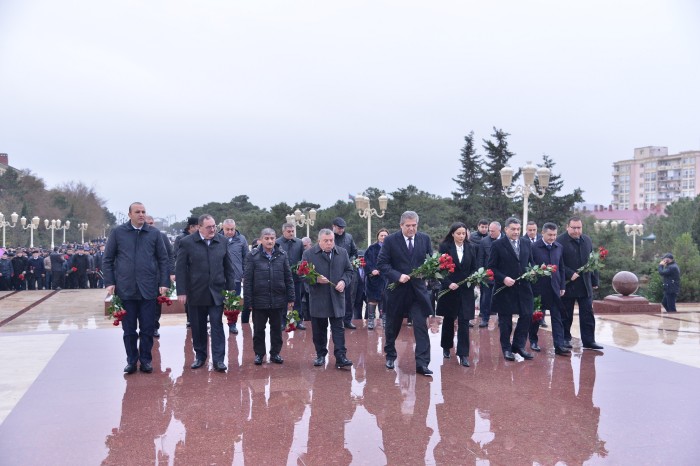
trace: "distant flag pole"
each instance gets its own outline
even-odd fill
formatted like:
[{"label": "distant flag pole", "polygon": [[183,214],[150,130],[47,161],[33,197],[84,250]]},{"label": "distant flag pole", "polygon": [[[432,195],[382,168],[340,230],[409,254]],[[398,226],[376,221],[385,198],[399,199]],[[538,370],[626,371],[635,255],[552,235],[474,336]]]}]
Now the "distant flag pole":
[{"label": "distant flag pole", "polygon": [[353,202],[355,201],[355,196],[349,193],[348,194],[348,199]]}]

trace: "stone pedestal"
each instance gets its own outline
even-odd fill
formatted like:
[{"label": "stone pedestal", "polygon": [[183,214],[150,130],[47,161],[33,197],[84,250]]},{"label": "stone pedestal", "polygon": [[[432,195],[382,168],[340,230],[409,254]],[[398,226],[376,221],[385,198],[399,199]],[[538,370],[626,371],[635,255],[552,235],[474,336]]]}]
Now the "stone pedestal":
[{"label": "stone pedestal", "polygon": [[633,273],[626,271],[621,271],[614,276],[612,282],[613,287],[619,294],[610,295],[601,300],[593,301],[593,310],[595,314],[624,313],[661,313],[661,305],[649,303],[646,298],[633,294],[638,288],[638,277]]}]

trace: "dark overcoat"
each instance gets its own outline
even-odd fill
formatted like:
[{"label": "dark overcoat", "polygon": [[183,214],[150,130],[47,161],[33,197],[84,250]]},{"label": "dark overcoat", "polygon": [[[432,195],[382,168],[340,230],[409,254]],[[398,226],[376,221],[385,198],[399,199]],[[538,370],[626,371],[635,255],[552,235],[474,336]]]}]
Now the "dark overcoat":
[{"label": "dark overcoat", "polygon": [[666,267],[659,265],[657,270],[663,279],[663,287],[664,293],[677,295],[680,291],[680,269],[675,261],[668,264]]},{"label": "dark overcoat", "polygon": [[136,229],[128,221],[112,230],[106,245],[103,263],[103,272],[106,287],[115,285],[115,293],[123,300],[156,299],[159,293],[159,287],[168,287],[168,255],[159,230],[145,223],[140,230]]},{"label": "dark overcoat", "polygon": [[[462,315],[470,320],[475,318],[475,306],[474,285],[463,284],[457,290],[451,291],[441,297],[437,302],[436,313],[442,316],[450,316],[455,317]],[[441,282],[441,290],[449,290],[449,285],[453,283],[457,283],[465,279],[478,269],[476,257],[476,248],[471,242],[465,242],[464,247],[462,261],[458,260],[457,248],[454,242],[443,242],[440,246],[439,250],[440,254],[448,253],[455,264],[455,269],[453,273],[449,273]]]},{"label": "dark overcoat", "polygon": [[560,292],[565,289],[565,275],[563,257],[563,248],[561,244],[555,241],[548,250],[546,243],[541,238],[533,244],[532,253],[534,264],[541,265],[557,265],[557,272],[549,276],[541,276],[533,286],[534,295],[542,297],[542,309],[552,309],[552,300],[557,307],[561,310]]},{"label": "dark overcoat", "polygon": [[561,244],[563,248],[563,258],[565,274],[565,279],[569,281],[566,286],[565,298],[592,297],[593,291],[592,287],[598,287],[598,271],[583,273],[580,277],[575,280],[571,281],[571,277],[578,269],[586,264],[593,249],[591,238],[583,233],[578,242],[566,232],[557,237],[557,242]]},{"label": "dark overcoat", "polygon": [[378,260],[378,266],[380,271],[385,277],[388,283],[398,283],[395,289],[386,291],[387,311],[401,315],[409,310],[413,303],[417,304],[426,318],[432,313],[431,298],[424,279],[414,278],[403,284],[397,282],[402,274],[409,275],[413,270],[423,264],[427,256],[432,255],[432,248],[430,236],[418,231],[414,238],[414,249],[413,254],[409,254],[407,245],[402,232],[398,231],[385,238]]},{"label": "dark overcoat", "polygon": [[378,242],[369,246],[366,251],[364,256],[365,262],[364,272],[365,278],[365,290],[368,301],[373,301],[378,302],[381,298],[387,284],[385,277],[381,273],[375,276],[371,274],[373,270],[378,270],[378,257],[381,250],[381,246]]},{"label": "dark overcoat", "polygon": [[177,295],[187,295],[187,303],[193,306],[202,306],[223,305],[222,290],[234,290],[234,275],[233,268],[229,259],[225,241],[218,235],[214,235],[209,246],[199,233],[195,233],[182,238],[179,244],[176,262],[176,277]]},{"label": "dark overcoat", "polygon": [[488,265],[494,274],[495,286],[492,301],[493,307],[500,313],[506,314],[531,315],[533,311],[533,295],[530,282],[524,279],[518,280],[512,287],[504,286],[504,279],[508,277],[516,279],[525,273],[528,266],[533,264],[530,241],[522,238],[519,239],[519,256],[517,256],[508,238],[504,236],[492,243]]},{"label": "dark overcoat", "polygon": [[318,244],[303,252],[302,260],[314,265],[316,271],[335,284],[342,280],[347,288],[340,294],[331,284],[309,284],[309,308],[311,317],[319,318],[344,317],[345,313],[345,293],[350,291],[349,285],[354,272],[346,250],[337,246],[333,247],[330,260]]}]

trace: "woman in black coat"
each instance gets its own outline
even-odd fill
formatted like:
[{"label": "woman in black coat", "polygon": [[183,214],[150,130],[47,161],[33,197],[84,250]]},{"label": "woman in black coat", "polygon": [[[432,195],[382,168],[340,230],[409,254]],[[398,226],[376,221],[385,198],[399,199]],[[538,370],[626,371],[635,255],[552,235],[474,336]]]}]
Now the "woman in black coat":
[{"label": "woman in black coat", "polygon": [[369,246],[366,251],[364,256],[365,262],[364,272],[365,276],[365,292],[367,299],[367,311],[368,329],[373,329],[375,326],[375,311],[379,305],[381,314],[384,307],[378,304],[382,302],[384,291],[387,285],[387,281],[380,273],[377,267],[377,261],[384,239],[389,233],[387,229],[383,228],[377,232],[377,242]]},{"label": "woman in black coat", "polygon": [[470,345],[469,338],[469,321],[475,317],[475,305],[474,286],[465,284],[457,288],[457,283],[463,280],[477,270],[476,252],[473,244],[468,241],[468,231],[465,224],[457,222],[451,226],[449,231],[439,248],[440,255],[446,253],[451,256],[455,265],[454,272],[447,275],[441,282],[441,290],[451,290],[437,301],[436,314],[444,316],[442,328],[441,343],[444,358],[450,358],[450,350],[454,345],[454,323],[456,318],[458,323],[456,355],[461,366],[469,367],[468,357]]}]

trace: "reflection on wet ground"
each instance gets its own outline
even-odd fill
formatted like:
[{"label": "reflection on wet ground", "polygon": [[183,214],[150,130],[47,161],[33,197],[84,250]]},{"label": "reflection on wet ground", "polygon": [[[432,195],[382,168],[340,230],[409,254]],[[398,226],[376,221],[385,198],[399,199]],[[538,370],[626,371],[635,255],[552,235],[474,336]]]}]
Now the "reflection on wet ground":
[{"label": "reflection on wet ground", "polygon": [[576,342],[572,357],[554,356],[549,332],[541,332],[542,351],[531,361],[506,362],[500,352],[495,319],[488,329],[471,329],[471,368],[459,367],[455,358],[444,360],[439,345],[440,318],[431,319],[432,379],[415,373],[412,329],[404,328],[396,345],[399,355],[395,372],[384,368],[382,328],[370,332],[357,320],[358,330],[346,332],[348,355],[355,363],[351,371],[336,370],[331,357],[326,367],[312,367],[314,352],[310,331],[285,334],[284,365],[253,365],[252,332],[248,324],[228,339],[227,374],[188,368],[193,359],[190,337],[182,316],[165,316],[160,339],[154,347],[154,373],[125,376],[120,372],[125,362],[120,330],[111,328],[96,311],[89,316],[80,310],[51,313],[53,297],[0,328],[0,345],[7,360],[0,367],[0,388],[3,398],[19,393],[0,427],[0,463],[4,465],[61,464],[227,464],[442,464],[453,465],[696,464],[700,454],[695,429],[700,412],[696,391],[700,381],[700,309],[688,306],[676,315],[606,316],[597,318],[597,341],[606,346],[604,352],[582,351]]}]

